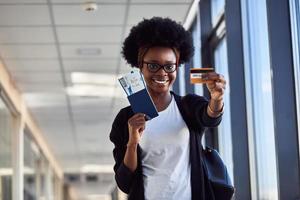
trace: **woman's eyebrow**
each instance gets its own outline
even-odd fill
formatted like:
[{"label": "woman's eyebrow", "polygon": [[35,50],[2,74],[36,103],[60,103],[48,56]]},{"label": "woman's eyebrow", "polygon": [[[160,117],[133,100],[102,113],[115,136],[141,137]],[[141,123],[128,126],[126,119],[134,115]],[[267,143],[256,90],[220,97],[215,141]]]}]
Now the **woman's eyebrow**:
[{"label": "woman's eyebrow", "polygon": [[[160,63],[160,61],[153,59],[148,60],[146,61],[145,59],[145,62],[149,62]],[[164,61],[164,63],[171,64],[176,63],[176,61],[172,61],[166,60],[168,61]]]}]

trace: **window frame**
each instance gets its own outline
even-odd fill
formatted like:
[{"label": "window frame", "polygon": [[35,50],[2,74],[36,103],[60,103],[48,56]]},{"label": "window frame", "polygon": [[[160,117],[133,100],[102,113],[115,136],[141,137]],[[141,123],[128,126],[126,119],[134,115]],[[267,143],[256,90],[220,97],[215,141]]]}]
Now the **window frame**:
[{"label": "window frame", "polygon": [[[267,0],[268,29],[270,44],[270,49],[271,65],[273,81],[274,114],[276,145],[277,153],[279,193],[279,199],[297,199],[300,195],[300,190],[299,186],[300,182],[299,149],[298,139],[297,120],[296,96],[294,76],[292,44],[291,31],[290,14],[289,1],[273,0]],[[295,169],[296,170],[291,170],[291,166]]]}]

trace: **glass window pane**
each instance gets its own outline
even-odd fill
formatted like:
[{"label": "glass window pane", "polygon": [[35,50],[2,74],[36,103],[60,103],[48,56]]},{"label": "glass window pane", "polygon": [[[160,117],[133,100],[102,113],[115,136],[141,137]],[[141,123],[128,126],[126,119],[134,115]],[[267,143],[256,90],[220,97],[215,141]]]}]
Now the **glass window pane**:
[{"label": "glass window pane", "polygon": [[218,128],[219,148],[220,154],[226,164],[229,173],[232,180],[233,182],[233,170],[232,147],[231,125],[230,112],[230,96],[229,77],[228,73],[227,50],[227,45],[226,38],[224,38],[220,43],[215,50],[214,55],[214,59],[216,72],[221,74],[225,77],[227,84],[226,83],[225,97],[224,95],[225,110],[222,121]]},{"label": "glass window pane", "polygon": [[[192,31],[193,43],[195,50],[192,62],[194,64],[190,67],[195,68],[199,68],[203,67],[200,65],[202,64],[201,59],[201,42],[200,37],[200,20],[199,11],[197,14],[196,20],[193,27]],[[203,85],[201,84],[194,84],[194,88],[195,94],[199,95],[203,95]]]},{"label": "glass window pane", "polygon": [[[299,83],[300,77],[300,4],[299,0],[290,0],[291,22],[292,38],[293,54],[293,58],[295,77],[295,81],[297,109],[298,130],[298,133],[300,133],[300,81]],[[299,146],[300,144],[300,137],[298,137],[299,139]],[[299,148],[300,150],[300,145]]]},{"label": "glass window pane", "polygon": [[47,175],[48,163],[44,155],[41,155],[40,168],[40,195],[39,193],[40,199],[46,199],[47,197]]},{"label": "glass window pane", "polygon": [[32,140],[30,136],[26,133],[24,136],[24,200],[29,200],[38,199],[39,189],[39,183],[40,185],[39,177],[40,157],[40,151],[37,146]]},{"label": "glass window pane", "polygon": [[211,0],[211,8],[212,24],[214,25],[216,24],[219,18],[222,14],[224,12],[225,0]]},{"label": "glass window pane", "polygon": [[0,99],[0,199],[12,199],[12,177],[13,173],[12,162],[12,136],[13,124],[12,122],[13,118],[7,107],[5,105],[1,98]]},{"label": "glass window pane", "polygon": [[243,37],[244,41],[245,69],[247,103],[248,123],[249,149],[252,193],[254,199],[274,200],[278,199],[277,174],[276,153],[275,149],[273,109],[272,88],[269,48],[269,42],[267,25],[266,0],[252,0],[250,1],[242,1]]}]

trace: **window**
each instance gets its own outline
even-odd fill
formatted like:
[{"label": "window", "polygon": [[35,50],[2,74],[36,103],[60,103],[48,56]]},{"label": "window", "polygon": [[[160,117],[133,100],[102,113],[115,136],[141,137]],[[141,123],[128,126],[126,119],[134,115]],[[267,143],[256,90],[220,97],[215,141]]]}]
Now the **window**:
[{"label": "window", "polygon": [[27,132],[24,136],[24,200],[37,199],[38,194],[40,193],[38,184],[40,183],[39,175],[40,159],[40,151],[37,146],[32,140]]},{"label": "window", "polygon": [[49,164],[45,156],[42,153],[41,157],[39,169],[40,171],[40,193],[39,195],[41,199],[46,199],[48,195],[49,195],[47,186],[48,186],[47,182],[48,170]]},{"label": "window", "polygon": [[[297,111],[298,129],[298,133],[300,133],[300,81],[299,83],[300,77],[300,27],[300,4],[298,0],[291,0],[289,1],[290,5],[291,21],[292,40],[293,52],[293,56],[294,70],[295,80],[296,98],[298,103],[297,106]],[[299,146],[300,144],[300,137],[298,137],[299,139]],[[300,150],[300,145],[299,148]]]},{"label": "window", "polygon": [[233,182],[233,167],[232,148],[231,129],[230,106],[230,96],[229,77],[228,73],[227,52],[227,45],[226,38],[223,38],[220,42],[216,48],[214,52],[214,56],[215,68],[216,72],[222,74],[225,78],[227,83],[226,86],[225,94],[224,98],[225,108],[226,109],[223,115],[222,121],[220,125],[218,127],[218,133],[219,151],[221,156],[226,164],[229,174]]},{"label": "window", "polygon": [[274,200],[278,199],[277,176],[276,151],[275,149],[273,109],[271,71],[270,63],[268,31],[266,7],[266,0],[253,0],[251,1],[241,1],[242,10],[243,32],[243,37],[245,61],[245,72],[247,104],[247,112],[250,161],[251,184],[252,198],[257,199]]},{"label": "window", "polygon": [[0,99],[0,199],[12,199],[12,178],[13,174],[12,157],[12,139],[13,121],[13,117],[1,98]]},{"label": "window", "polygon": [[[193,63],[192,67],[195,68],[201,68],[201,48],[200,31],[200,19],[199,12],[198,12],[196,17],[194,25],[192,31],[193,43],[195,50],[192,62]],[[194,90],[195,94],[199,95],[203,95],[203,85],[201,84],[194,84]]]},{"label": "window", "polygon": [[219,20],[219,19],[224,12],[225,0],[211,0],[211,9],[212,23],[214,27],[215,25]]},{"label": "window", "polygon": [[184,96],[186,94],[185,87],[185,67],[187,66],[181,65],[178,68],[177,76],[178,76],[177,78],[179,82],[179,94],[180,96]]}]

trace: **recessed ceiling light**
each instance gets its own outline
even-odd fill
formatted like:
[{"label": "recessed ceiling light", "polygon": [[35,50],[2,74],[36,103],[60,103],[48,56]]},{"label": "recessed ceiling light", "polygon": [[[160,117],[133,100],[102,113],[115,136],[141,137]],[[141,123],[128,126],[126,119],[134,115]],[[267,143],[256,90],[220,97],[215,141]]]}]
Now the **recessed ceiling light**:
[{"label": "recessed ceiling light", "polygon": [[97,4],[94,2],[87,2],[83,4],[83,7],[84,11],[91,12],[96,11],[98,8]]}]

